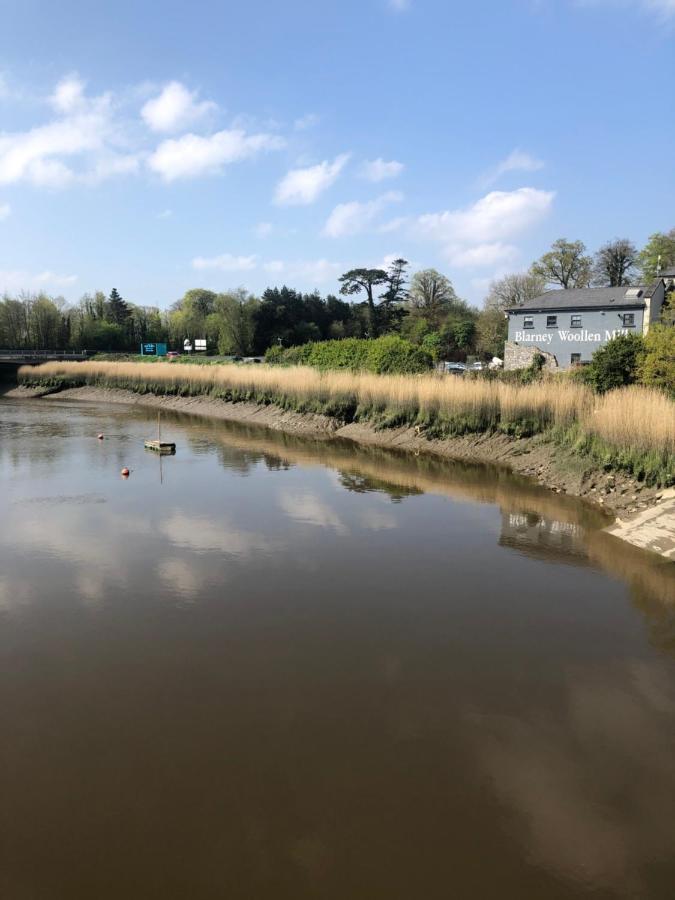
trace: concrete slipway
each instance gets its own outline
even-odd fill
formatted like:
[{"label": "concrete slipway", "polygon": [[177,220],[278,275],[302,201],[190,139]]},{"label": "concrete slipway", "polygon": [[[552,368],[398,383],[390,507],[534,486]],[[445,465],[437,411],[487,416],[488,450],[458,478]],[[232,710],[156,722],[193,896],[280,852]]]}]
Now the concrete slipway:
[{"label": "concrete slipway", "polygon": [[637,514],[629,520],[618,519],[616,523],[606,529],[607,532],[629,542],[638,547],[658,553],[668,559],[675,561],[675,487],[664,492],[659,502],[655,505]]}]

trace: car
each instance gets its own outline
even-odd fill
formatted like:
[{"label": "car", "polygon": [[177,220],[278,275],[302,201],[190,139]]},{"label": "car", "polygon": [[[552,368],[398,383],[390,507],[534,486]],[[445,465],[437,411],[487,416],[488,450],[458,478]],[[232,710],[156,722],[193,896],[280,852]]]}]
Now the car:
[{"label": "car", "polygon": [[167,358],[172,359],[174,359],[180,356],[180,353],[177,351],[169,351],[167,354]]},{"label": "car", "polygon": [[466,370],[466,364],[459,362],[445,362],[445,371],[450,373],[457,374],[463,374]]}]

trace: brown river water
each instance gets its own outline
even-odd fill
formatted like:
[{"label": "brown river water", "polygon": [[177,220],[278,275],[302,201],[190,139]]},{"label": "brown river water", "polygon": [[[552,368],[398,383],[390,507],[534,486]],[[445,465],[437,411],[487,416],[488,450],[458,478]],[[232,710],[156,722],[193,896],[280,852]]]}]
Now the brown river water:
[{"label": "brown river water", "polygon": [[0,400],[0,897],[4,900],[94,900],[240,898],[383,900],[671,897],[675,895],[675,564],[637,551],[600,531],[607,520],[579,502],[547,492],[500,469],[449,463],[164,414],[162,436],[177,443],[177,455],[161,460],[143,449],[143,438],[156,436],[152,411],[68,402]]}]

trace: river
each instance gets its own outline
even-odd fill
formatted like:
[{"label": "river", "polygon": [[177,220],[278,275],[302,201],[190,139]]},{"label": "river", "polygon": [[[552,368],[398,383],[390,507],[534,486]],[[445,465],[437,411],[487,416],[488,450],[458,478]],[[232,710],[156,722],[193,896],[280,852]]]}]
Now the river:
[{"label": "river", "polygon": [[54,400],[0,401],[0,891],[3,900],[250,898],[364,900],[673,897],[675,878],[675,564],[637,551],[600,531],[607,520],[578,501],[553,494],[496,468],[455,464],[166,414],[162,436],[177,443],[177,454],[161,460],[142,448],[157,426],[152,411]]}]

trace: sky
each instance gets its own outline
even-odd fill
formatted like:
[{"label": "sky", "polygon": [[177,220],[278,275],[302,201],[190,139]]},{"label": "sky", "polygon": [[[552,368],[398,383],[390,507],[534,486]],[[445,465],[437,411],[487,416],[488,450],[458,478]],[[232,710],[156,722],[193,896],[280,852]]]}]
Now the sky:
[{"label": "sky", "polygon": [[583,240],[591,252],[608,239],[626,236],[641,246],[651,233],[675,226],[675,0],[290,0],[205,0],[153,2],[142,0],[0,0],[0,291],[46,291],[74,302],[85,292],[118,290],[130,302],[166,308],[191,287],[225,290],[242,286],[258,294],[273,284],[337,294],[339,275],[352,267],[381,266],[401,255],[414,269],[433,267],[450,277],[459,295],[479,307],[493,278],[526,268],[558,237]]}]

